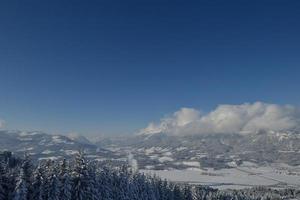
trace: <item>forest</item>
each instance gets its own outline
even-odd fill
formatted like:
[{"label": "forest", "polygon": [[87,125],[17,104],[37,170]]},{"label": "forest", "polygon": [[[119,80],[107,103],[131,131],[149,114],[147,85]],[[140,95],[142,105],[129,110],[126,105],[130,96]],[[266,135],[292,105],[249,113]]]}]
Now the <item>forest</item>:
[{"label": "forest", "polygon": [[0,156],[0,200],[265,200],[288,199],[300,199],[300,189],[288,189],[276,190],[263,187],[258,187],[240,190],[219,190],[205,186],[173,183],[155,176],[151,176],[134,171],[128,166],[114,166],[107,162],[98,162],[86,159],[83,152],[78,152],[74,158],[70,160],[52,161],[54,160],[46,160],[35,163],[26,155],[22,158],[18,158],[14,156],[9,152],[3,152]]}]

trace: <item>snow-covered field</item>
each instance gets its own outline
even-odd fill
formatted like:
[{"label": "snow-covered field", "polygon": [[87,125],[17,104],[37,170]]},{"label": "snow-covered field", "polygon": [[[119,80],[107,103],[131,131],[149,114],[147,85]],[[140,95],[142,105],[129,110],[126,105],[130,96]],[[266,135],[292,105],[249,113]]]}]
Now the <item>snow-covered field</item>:
[{"label": "snow-covered field", "polygon": [[142,172],[149,174],[155,174],[163,178],[176,182],[183,182],[195,184],[199,184],[206,185],[221,189],[238,189],[256,186],[260,185],[267,186],[274,188],[283,188],[287,187],[300,188],[300,167],[280,166],[282,167],[276,166],[277,167],[271,166],[258,167],[248,166],[243,166],[234,168],[217,170],[212,169],[184,170],[139,170]]}]

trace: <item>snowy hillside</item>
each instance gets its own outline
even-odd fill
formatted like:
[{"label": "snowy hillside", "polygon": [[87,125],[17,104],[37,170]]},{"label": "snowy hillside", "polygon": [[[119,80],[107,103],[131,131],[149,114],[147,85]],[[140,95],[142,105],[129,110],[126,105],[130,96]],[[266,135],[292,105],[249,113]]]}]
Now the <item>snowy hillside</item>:
[{"label": "snowy hillside", "polygon": [[214,134],[182,136],[173,136],[162,133],[148,134],[140,135],[126,139],[111,141],[103,140],[98,142],[98,145],[108,149],[112,149],[119,152],[126,151],[130,151],[138,162],[140,168],[145,169],[186,169],[192,167],[196,168],[205,167],[218,169],[225,168],[229,168],[233,166],[238,166],[245,162],[252,162],[259,166],[268,163],[284,163],[292,166],[296,166],[300,165],[300,133],[291,131],[282,132],[266,131],[261,131],[256,133],[243,135],[239,134]]},{"label": "snowy hillside", "polygon": [[84,150],[88,157],[92,157],[95,159],[101,159],[107,157],[113,158],[113,155],[110,154],[110,151],[102,149],[102,148],[87,142],[87,139],[83,140],[81,137],[80,140],[61,135],[52,135],[41,132],[10,131],[0,131],[0,151],[10,151],[17,155],[22,156],[26,153],[33,159],[40,160],[45,160],[49,159],[54,160],[58,159],[69,158],[73,156],[80,150]]}]

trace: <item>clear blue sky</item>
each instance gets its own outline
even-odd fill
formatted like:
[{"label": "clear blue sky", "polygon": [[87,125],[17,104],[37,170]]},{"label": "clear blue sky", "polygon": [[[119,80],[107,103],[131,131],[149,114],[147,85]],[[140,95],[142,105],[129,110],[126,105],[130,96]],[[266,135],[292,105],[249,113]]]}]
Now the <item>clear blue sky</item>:
[{"label": "clear blue sky", "polygon": [[146,126],[148,122],[157,119],[182,107],[191,107],[208,111],[219,104],[239,104],[245,102],[263,101],[271,103],[300,105],[300,1],[293,0],[287,1],[265,0],[253,1],[218,1],[212,0],[194,1],[78,1],[55,0],[43,1],[23,1],[5,0],[0,2],[0,118],[5,120],[9,129],[35,129],[50,132],[68,132],[73,131],[84,134],[109,133],[129,133]]}]

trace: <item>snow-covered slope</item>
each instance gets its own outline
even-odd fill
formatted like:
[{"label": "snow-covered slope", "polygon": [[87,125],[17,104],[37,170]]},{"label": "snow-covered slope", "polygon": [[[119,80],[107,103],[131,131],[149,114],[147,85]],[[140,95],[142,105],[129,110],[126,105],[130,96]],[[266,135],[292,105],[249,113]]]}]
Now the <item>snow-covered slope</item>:
[{"label": "snow-covered slope", "polygon": [[92,142],[90,141],[85,137],[81,135],[77,134],[69,134],[67,137],[76,142],[78,142],[84,144],[92,145]]},{"label": "snow-covered slope", "polygon": [[138,135],[129,139],[118,140],[117,142],[111,141],[107,143],[101,140],[98,144],[104,147],[110,148],[111,146],[118,147],[120,152],[125,149],[131,151],[137,161],[140,168],[151,169],[186,169],[191,167],[190,163],[197,163],[198,168],[206,167],[221,168],[226,168],[240,165],[249,162],[259,165],[274,163],[285,163],[294,166],[300,165],[300,136],[299,132],[291,131],[280,132],[268,131],[260,131],[255,133],[241,134],[203,134],[184,136],[174,136],[160,132],[151,134],[147,133]]},{"label": "snow-covered slope", "polygon": [[29,154],[32,158],[37,159],[56,159],[72,157],[74,154],[80,150],[84,150],[88,156],[92,155],[96,158],[100,158],[107,157],[111,156],[109,151],[101,148],[83,139],[83,137],[77,138],[70,138],[66,136],[60,135],[52,135],[37,131],[33,132],[21,131],[0,131],[0,151],[6,150],[11,151],[18,155],[22,155],[25,153]]}]

